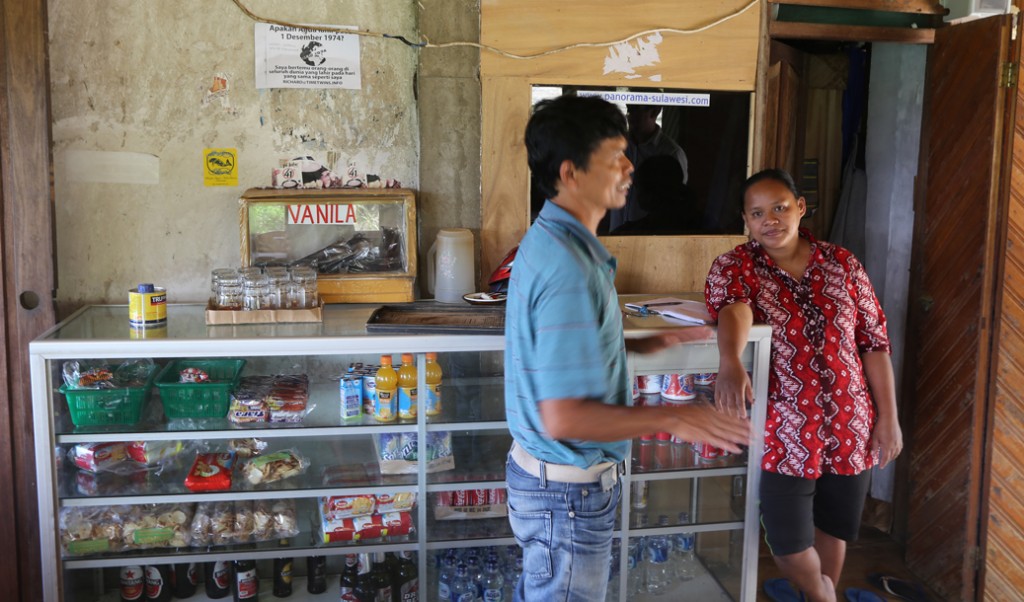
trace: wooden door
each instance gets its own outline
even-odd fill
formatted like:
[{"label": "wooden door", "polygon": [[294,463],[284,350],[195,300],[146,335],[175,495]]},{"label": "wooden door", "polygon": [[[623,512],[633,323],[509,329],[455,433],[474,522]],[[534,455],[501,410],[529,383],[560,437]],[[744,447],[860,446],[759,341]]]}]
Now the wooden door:
[{"label": "wooden door", "polygon": [[49,95],[47,72],[46,0],[4,0],[0,6],[0,224],[0,264],[3,270],[0,279],[0,328],[5,342],[0,351],[0,488],[0,595],[3,601],[35,602],[42,599],[28,354],[28,343],[54,324],[53,293],[55,286],[50,148]]},{"label": "wooden door", "polygon": [[940,29],[928,55],[920,161],[916,197],[908,359],[915,390],[902,418],[908,434],[909,476],[906,555],[908,568],[949,600],[973,600],[976,596],[983,480],[982,461],[986,445],[985,420],[989,389],[999,214],[998,169],[1001,151],[1005,89],[999,86],[1001,67],[1008,53],[1009,18],[1000,16]]},{"label": "wooden door", "polygon": [[[1006,141],[1013,159],[1003,161],[1002,188],[1008,191],[1007,208],[999,246],[1002,266],[997,279],[996,325],[990,406],[987,429],[989,444],[984,462],[987,467],[981,520],[982,536],[980,548],[983,554],[979,579],[979,599],[997,601],[1014,599],[1024,592],[1024,503],[1024,360],[1024,225],[1024,81],[1019,76],[1015,92],[1007,95],[1008,121],[1013,124],[1013,131]],[[1024,48],[1019,35],[1013,53],[1019,65]]]}]

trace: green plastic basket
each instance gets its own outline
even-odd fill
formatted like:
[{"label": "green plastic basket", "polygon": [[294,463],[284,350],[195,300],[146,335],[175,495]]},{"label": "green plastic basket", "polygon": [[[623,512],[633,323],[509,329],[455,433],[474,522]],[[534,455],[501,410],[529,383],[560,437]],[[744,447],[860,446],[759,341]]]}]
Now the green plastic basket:
[{"label": "green plastic basket", "polygon": [[[156,385],[160,392],[165,414],[168,419],[189,418],[225,418],[228,412],[231,393],[237,385],[246,359],[182,359],[169,362],[156,378]],[[179,383],[180,372],[187,368],[196,368],[205,372],[211,380],[201,383]]]},{"label": "green plastic basket", "polygon": [[69,388],[66,383],[60,387],[59,391],[66,396],[72,422],[76,426],[123,425],[134,424],[140,422],[142,409],[156,373],[154,368],[145,385],[140,387],[109,389],[85,389]]}]

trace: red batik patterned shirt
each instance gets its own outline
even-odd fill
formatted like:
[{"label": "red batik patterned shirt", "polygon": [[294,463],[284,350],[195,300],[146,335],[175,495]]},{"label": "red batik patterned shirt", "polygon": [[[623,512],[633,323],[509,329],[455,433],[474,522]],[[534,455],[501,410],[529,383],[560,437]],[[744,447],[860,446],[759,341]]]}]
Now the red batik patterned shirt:
[{"label": "red batik patterned shirt", "polygon": [[708,309],[716,320],[722,307],[739,302],[751,305],[755,322],[769,324],[773,329],[763,467],[765,471],[806,478],[818,478],[821,474],[856,475],[876,464],[869,447],[876,411],[863,371],[861,353],[890,350],[885,317],[862,264],[847,250],[829,243],[816,241],[805,229],[799,233],[811,243],[811,258],[800,282],[776,265],[757,242],[751,241],[716,259],[707,278],[705,293]]}]

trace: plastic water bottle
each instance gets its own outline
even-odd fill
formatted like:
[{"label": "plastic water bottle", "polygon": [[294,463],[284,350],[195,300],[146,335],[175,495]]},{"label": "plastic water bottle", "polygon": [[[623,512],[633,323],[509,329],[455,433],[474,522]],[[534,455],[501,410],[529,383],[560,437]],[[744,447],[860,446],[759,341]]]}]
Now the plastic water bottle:
[{"label": "plastic water bottle", "polygon": [[456,559],[454,555],[448,555],[443,558],[438,579],[438,598],[439,602],[452,602],[451,587],[455,577],[456,563]]},{"label": "plastic water bottle", "polygon": [[[675,578],[681,582],[693,579],[696,575],[697,561],[695,555],[695,536],[693,532],[684,532],[672,536],[672,545],[674,570]],[[679,525],[686,525],[691,523],[688,512],[680,512],[678,516]]]},{"label": "plastic water bottle", "polygon": [[469,568],[464,564],[459,564],[455,570],[455,574],[450,587],[450,602],[475,602],[476,596],[476,589],[469,575]]},{"label": "plastic water bottle", "polygon": [[482,580],[481,582],[483,594],[482,598],[484,602],[504,602],[504,579],[498,567],[498,561],[495,559],[486,561]]},{"label": "plastic water bottle", "polygon": [[[669,559],[671,544],[667,535],[652,535],[647,538],[647,562],[646,566],[647,580],[647,592],[656,595],[660,595],[668,591],[672,581],[672,571]],[[664,527],[669,526],[668,517],[660,514],[658,521],[658,527]]]},{"label": "plastic water bottle", "polygon": [[481,583],[483,576],[483,568],[475,548],[472,553],[468,555],[464,558],[464,562],[467,566],[468,578],[473,588],[474,600],[480,600],[482,597],[482,590]]},{"label": "plastic water bottle", "polygon": [[627,578],[627,586],[629,595],[631,596],[640,594],[646,591],[646,584],[644,567],[643,562],[646,543],[646,538],[642,537],[638,537],[629,542],[627,564],[628,569]]},{"label": "plastic water bottle", "polygon": [[518,585],[522,573],[523,561],[521,550],[517,549],[517,553],[513,555],[506,567],[504,578],[505,600],[510,601],[514,599],[514,593]]}]

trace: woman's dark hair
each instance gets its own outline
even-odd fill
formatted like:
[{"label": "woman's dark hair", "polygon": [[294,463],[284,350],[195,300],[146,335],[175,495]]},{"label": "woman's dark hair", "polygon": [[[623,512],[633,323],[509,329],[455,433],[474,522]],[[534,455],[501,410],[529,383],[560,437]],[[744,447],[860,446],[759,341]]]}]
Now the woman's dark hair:
[{"label": "woman's dark hair", "polygon": [[528,156],[528,163],[540,191],[549,198],[557,196],[557,186],[561,164],[569,159],[578,169],[587,170],[590,156],[607,138],[626,137],[627,129],[625,117],[615,105],[597,97],[583,97],[571,95],[563,95],[557,98],[542,100],[535,105],[524,135]]},{"label": "woman's dark hair", "polygon": [[789,173],[782,169],[776,168],[769,168],[756,173],[751,176],[745,181],[740,190],[741,202],[741,206],[745,206],[745,198],[746,194],[751,187],[760,182],[767,180],[772,180],[781,183],[788,188],[795,198],[800,198],[801,194],[798,189],[793,178]]}]

